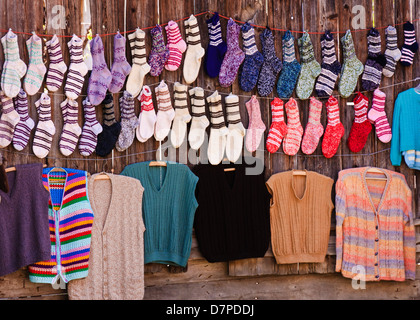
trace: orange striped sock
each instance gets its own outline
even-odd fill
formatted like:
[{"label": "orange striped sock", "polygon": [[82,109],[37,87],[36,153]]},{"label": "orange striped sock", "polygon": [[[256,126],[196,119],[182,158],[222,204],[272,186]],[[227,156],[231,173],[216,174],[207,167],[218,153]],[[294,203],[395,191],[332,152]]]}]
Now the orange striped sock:
[{"label": "orange striped sock", "polygon": [[303,129],[300,121],[299,110],[296,100],[291,97],[285,106],[287,117],[287,133],[284,139],[283,146],[283,150],[285,154],[290,155],[295,155],[298,151],[300,147],[301,142],[303,133]]},{"label": "orange striped sock", "polygon": [[321,114],[322,108],[322,103],[314,97],[311,97],[310,100],[309,113],[309,117],[308,122],[306,126],[305,131],[302,142],[302,152],[306,154],[312,154],[318,146],[320,138],[324,134],[324,129],[320,121]]}]

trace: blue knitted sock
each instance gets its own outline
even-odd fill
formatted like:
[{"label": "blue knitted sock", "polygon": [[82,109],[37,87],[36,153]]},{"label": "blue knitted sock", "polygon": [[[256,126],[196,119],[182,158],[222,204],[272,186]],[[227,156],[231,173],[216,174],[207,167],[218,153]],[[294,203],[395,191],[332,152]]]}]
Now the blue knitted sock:
[{"label": "blue knitted sock", "polygon": [[279,77],[277,84],[277,91],[280,98],[290,98],[296,85],[297,80],[301,69],[301,66],[297,60],[295,55],[294,38],[289,30],[285,34],[282,39],[283,61],[283,67]]},{"label": "blue knitted sock", "polygon": [[247,21],[242,27],[243,47],[245,51],[245,59],[239,74],[239,85],[242,90],[247,92],[252,91],[257,83],[260,70],[264,61],[263,55],[259,52],[255,43],[255,34],[254,29]]},{"label": "blue knitted sock", "polygon": [[223,42],[219,15],[216,11],[215,14],[211,18],[206,21],[208,26],[209,36],[209,42],[206,54],[205,61],[205,66],[207,74],[212,78],[218,76],[220,71],[221,65],[223,61],[224,56],[227,50],[227,45],[224,40]]}]

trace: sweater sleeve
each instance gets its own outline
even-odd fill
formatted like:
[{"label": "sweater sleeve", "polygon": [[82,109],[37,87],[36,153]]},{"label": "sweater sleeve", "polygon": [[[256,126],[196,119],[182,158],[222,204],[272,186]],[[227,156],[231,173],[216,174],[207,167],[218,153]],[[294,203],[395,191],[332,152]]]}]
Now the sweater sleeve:
[{"label": "sweater sleeve", "polygon": [[412,208],[412,196],[410,188],[407,192],[407,199],[404,218],[403,237],[404,264],[405,271],[405,275],[406,279],[415,280],[416,266],[416,241],[415,228],[413,219]]},{"label": "sweater sleeve", "polygon": [[392,128],[392,135],[391,144],[390,159],[393,166],[400,166],[401,164],[401,157],[400,145],[401,147],[400,140],[400,116],[402,104],[402,99],[401,95],[398,95],[397,99],[396,99],[393,113]]},{"label": "sweater sleeve", "polygon": [[336,184],[335,210],[336,208],[336,273],[341,271],[343,255],[343,224],[346,214],[346,198],[345,187],[340,174]]}]

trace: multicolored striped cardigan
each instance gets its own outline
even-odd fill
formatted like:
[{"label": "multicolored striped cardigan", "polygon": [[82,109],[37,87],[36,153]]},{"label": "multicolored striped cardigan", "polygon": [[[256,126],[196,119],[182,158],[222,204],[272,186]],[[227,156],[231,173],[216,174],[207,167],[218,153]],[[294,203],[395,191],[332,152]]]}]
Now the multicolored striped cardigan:
[{"label": "multicolored striped cardigan", "polygon": [[[383,173],[370,173],[367,167],[347,169],[340,171],[336,185],[336,252],[337,256],[336,265],[336,271],[341,272],[344,277],[368,281],[390,280],[403,281],[407,279],[414,280],[416,268],[416,254],[415,231],[412,214],[412,193],[406,182],[404,175],[385,169],[379,169]],[[370,179],[376,175],[386,176],[386,180]]]},{"label": "multicolored striped cardigan", "polygon": [[87,172],[74,169],[62,168],[66,171],[51,171],[55,168],[44,168],[42,178],[44,187],[50,192],[49,205],[49,222],[51,245],[51,260],[39,262],[29,266],[29,278],[31,282],[40,283],[55,283],[59,276],[67,283],[68,281],[86,277],[88,274],[88,269],[91,239],[91,232],[94,215],[88,198],[87,189]]}]

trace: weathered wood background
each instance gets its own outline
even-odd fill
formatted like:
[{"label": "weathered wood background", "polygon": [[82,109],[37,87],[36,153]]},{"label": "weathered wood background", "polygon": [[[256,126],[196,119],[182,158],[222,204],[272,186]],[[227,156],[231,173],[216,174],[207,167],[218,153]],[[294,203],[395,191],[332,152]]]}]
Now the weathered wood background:
[{"label": "weathered wood background", "polygon": [[[316,31],[321,32],[327,29],[341,32],[335,36],[338,58],[343,61],[339,39],[351,25],[352,18],[356,15],[351,10],[356,5],[363,5],[366,11],[366,28],[373,26],[373,19],[382,36],[382,49],[386,50],[384,28],[389,24],[397,24],[399,48],[403,43],[402,22],[419,18],[420,0],[356,0],[281,1],[267,0],[218,1],[214,0],[159,1],[115,0],[98,1],[42,0],[0,0],[0,36],[9,28],[21,33],[35,31],[39,34],[66,36],[60,38],[65,62],[69,63],[67,43],[73,33],[81,35],[91,28],[93,35],[143,28],[209,11],[242,21],[253,20],[254,24],[283,29]],[[325,263],[276,265],[270,249],[264,258],[235,261],[228,263],[209,263],[201,256],[194,237],[193,247],[187,268],[183,269],[154,264],[146,266],[145,281],[145,299],[419,299],[420,280],[401,283],[390,282],[368,283],[365,290],[353,290],[350,279],[346,279],[334,271],[335,261],[335,239],[333,214],[329,251]],[[359,154],[351,154],[346,143],[354,117],[353,107],[345,104],[353,99],[354,95],[347,99],[339,99],[341,120],[346,131],[336,156],[331,159],[323,158],[321,150],[321,143],[313,155],[307,156],[300,152],[293,158],[280,153],[271,155],[263,151],[267,177],[278,172],[293,169],[304,169],[313,170],[336,179],[339,171],[346,168],[364,166],[375,166],[394,170],[404,174],[413,192],[413,210],[417,222],[420,216],[420,203],[418,187],[420,175],[403,163],[401,167],[392,167],[389,158],[390,144],[382,144],[372,131],[365,147]],[[52,99],[53,118],[57,131],[49,157],[42,162],[50,166],[60,166],[82,169],[92,173],[114,169],[119,174],[127,164],[155,159],[158,144],[152,139],[142,144],[136,140],[128,150],[121,153],[114,150],[113,156],[105,159],[93,156],[85,159],[77,151],[67,159],[60,154],[58,143],[62,125],[62,117],[59,105],[65,98],[62,90],[50,95]],[[14,273],[0,278],[0,299],[67,299],[66,290],[55,290],[49,285],[34,284],[29,282],[26,267]],[[399,63],[393,78],[382,78],[381,86],[387,95],[386,110],[391,124],[394,102],[399,92],[409,89],[419,82],[407,82],[420,76],[420,54],[417,52],[413,67],[402,67]],[[220,87],[217,79],[210,79],[202,68],[196,82],[191,85],[204,87],[207,96],[217,89],[223,96],[231,92],[240,96],[242,120],[246,128],[249,122],[244,103],[256,92],[249,93],[241,91],[236,80],[230,89]],[[15,152],[12,146],[1,151],[7,159],[7,166],[41,161],[33,155],[30,145],[21,152]],[[162,79],[167,80],[170,90],[175,81],[183,82],[182,67],[176,72],[165,71],[158,77],[146,76],[145,83],[153,87]],[[367,57],[367,30],[353,32],[357,56],[364,63]],[[65,9],[66,29],[53,29],[52,20],[56,16],[51,9],[56,5],[62,5]],[[272,95],[266,99],[259,98],[263,119],[268,129],[271,122],[270,102],[277,92],[274,88]],[[208,34],[206,21],[212,14],[206,13],[198,17],[203,48],[207,48]],[[20,57],[28,63],[28,54],[25,44],[30,35],[19,34]],[[111,67],[113,35],[103,37],[107,61]],[[299,101],[302,126],[307,125],[309,101]],[[317,61],[321,62],[320,34],[311,34]],[[281,41],[284,32],[274,31],[277,56],[282,58]],[[37,119],[34,103],[39,98],[40,93],[30,98],[30,114],[33,119]],[[185,163],[186,154],[170,149],[171,158]],[[256,27],[256,43],[261,50],[259,34],[264,30]],[[151,43],[149,29],[147,29],[146,46],[149,54]],[[114,97],[117,120],[119,119],[118,94]],[[225,38],[227,20],[221,17],[222,30]],[[97,106],[97,119],[102,121],[102,107]],[[419,40],[420,26],[418,19],[414,24]],[[321,122],[326,125],[326,112],[324,107]],[[180,32],[185,36],[183,22],[179,21]],[[83,125],[83,112],[80,108],[79,123]],[[131,55],[127,41],[127,57],[131,62]],[[44,45],[44,60],[48,64],[48,56]],[[140,110],[139,103],[136,99],[136,115]],[[294,35],[297,40],[302,35],[295,31]],[[0,51],[0,64],[5,60]],[[297,59],[300,54],[295,41]],[[83,96],[77,99],[81,107]],[[372,92],[366,94],[371,102]],[[360,80],[357,90],[362,90]],[[50,37],[44,36],[44,44]],[[90,16],[85,8],[90,8]]]}]

